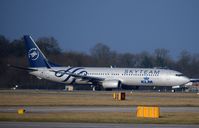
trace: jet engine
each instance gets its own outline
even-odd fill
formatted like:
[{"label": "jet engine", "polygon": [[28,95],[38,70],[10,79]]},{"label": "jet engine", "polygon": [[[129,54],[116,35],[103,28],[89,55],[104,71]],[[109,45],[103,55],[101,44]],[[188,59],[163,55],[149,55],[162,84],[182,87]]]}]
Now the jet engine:
[{"label": "jet engine", "polygon": [[102,84],[103,88],[108,89],[119,88],[121,86],[121,82],[117,80],[106,80],[102,82]]}]

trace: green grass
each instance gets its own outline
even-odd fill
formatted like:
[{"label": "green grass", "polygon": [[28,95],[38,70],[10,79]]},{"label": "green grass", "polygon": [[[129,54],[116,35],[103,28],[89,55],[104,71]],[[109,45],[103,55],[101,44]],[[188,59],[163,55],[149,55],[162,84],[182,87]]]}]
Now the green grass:
[{"label": "green grass", "polygon": [[113,92],[70,92],[42,91],[36,91],[24,90],[22,91],[0,91],[0,106],[131,106],[146,105],[167,106],[186,106],[199,107],[199,95],[195,93],[151,93],[141,92],[143,93],[137,92],[133,93],[127,92],[126,95],[126,99],[128,100],[122,101],[117,101],[113,100],[112,95]]}]

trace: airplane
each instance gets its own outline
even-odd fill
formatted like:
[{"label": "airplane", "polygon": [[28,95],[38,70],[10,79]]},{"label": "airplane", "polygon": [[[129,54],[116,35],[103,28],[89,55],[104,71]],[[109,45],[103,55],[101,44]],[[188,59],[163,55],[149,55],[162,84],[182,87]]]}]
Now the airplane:
[{"label": "airplane", "polygon": [[190,79],[182,74],[180,72],[168,69],[152,68],[124,68],[102,67],[73,67],[69,66],[63,67],[64,66],[59,66],[50,62],[45,56],[34,41],[30,35],[25,35],[24,37],[27,57],[29,62],[29,67],[21,67],[12,65],[12,67],[20,69],[27,70],[30,74],[35,76],[40,79],[45,79],[57,82],[64,83],[67,85],[76,85],[80,84],[83,85],[85,84],[94,86],[101,86],[105,89],[111,89],[120,88],[124,85],[133,86],[165,86],[180,87],[190,82]]}]

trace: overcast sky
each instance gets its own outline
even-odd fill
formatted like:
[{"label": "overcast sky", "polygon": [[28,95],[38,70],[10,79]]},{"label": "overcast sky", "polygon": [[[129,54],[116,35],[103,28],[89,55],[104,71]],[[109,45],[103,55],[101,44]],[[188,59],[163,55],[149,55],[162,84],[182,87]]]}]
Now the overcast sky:
[{"label": "overcast sky", "polygon": [[199,53],[199,0],[0,0],[0,34],[5,36],[11,40],[20,38],[25,34],[30,34],[35,40],[41,37],[52,36],[58,40],[59,44],[63,50],[70,50],[89,53],[89,51],[96,43],[100,42],[108,45],[111,49],[121,53],[128,52],[135,53],[139,53],[143,51],[153,52],[157,48],[165,48],[169,50],[172,57],[177,57],[182,50],[186,50],[192,53]]}]

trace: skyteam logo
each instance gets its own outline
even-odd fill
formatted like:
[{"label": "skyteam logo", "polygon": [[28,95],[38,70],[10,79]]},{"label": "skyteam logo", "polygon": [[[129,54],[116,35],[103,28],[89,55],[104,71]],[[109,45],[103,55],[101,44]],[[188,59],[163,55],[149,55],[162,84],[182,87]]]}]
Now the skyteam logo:
[{"label": "skyteam logo", "polygon": [[141,83],[144,84],[152,84],[154,82],[148,78],[150,77],[144,77],[144,80],[141,80]]},{"label": "skyteam logo", "polygon": [[28,57],[32,60],[37,60],[39,57],[39,51],[35,48],[33,48],[29,50],[28,53]]},{"label": "skyteam logo", "polygon": [[71,67],[65,70],[60,70],[55,72],[55,76],[58,77],[66,76],[66,78],[61,82],[69,82],[70,80],[70,84],[71,84],[75,83],[76,79],[76,78],[71,76],[70,74],[73,74],[83,76],[87,76],[87,74],[88,74],[86,70],[83,69],[85,68],[77,67]]}]

